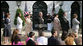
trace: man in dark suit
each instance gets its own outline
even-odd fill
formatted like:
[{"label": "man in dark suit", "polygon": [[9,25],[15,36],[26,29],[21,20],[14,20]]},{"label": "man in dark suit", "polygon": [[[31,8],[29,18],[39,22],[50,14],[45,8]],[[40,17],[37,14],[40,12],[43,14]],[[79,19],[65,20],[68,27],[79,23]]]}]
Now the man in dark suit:
[{"label": "man in dark suit", "polygon": [[39,35],[40,37],[40,32],[43,31],[44,31],[43,23],[44,25],[43,13],[41,12],[39,12],[38,21],[37,19],[38,23],[38,29]]},{"label": "man in dark suit", "polygon": [[60,44],[59,40],[55,37],[57,36],[57,31],[53,30],[51,31],[52,35],[49,39],[48,37],[48,45],[60,45]]},{"label": "man in dark suit", "polygon": [[64,11],[63,16],[60,21],[61,23],[62,31],[62,35],[61,39],[64,40],[68,34],[69,26],[69,22],[66,17],[66,13]]}]

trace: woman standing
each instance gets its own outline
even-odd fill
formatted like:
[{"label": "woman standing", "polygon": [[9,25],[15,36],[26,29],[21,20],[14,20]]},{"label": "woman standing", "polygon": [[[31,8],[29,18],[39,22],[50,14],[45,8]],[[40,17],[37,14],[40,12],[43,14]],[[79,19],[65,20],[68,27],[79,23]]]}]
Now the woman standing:
[{"label": "woman standing", "polygon": [[60,21],[58,18],[58,14],[56,14],[54,20],[54,30],[57,31],[58,35],[58,38],[60,33],[61,28]]},{"label": "woman standing", "polygon": [[26,23],[25,32],[26,37],[28,32],[29,33],[31,30],[32,32],[32,22],[30,18],[30,15],[27,14],[26,17],[28,18],[24,19],[27,21],[25,21]]},{"label": "woman standing", "polygon": [[77,34],[77,38],[78,37],[78,33],[79,27],[80,22],[77,20],[77,16],[78,18],[77,14],[73,14],[75,15],[72,17],[74,17],[72,21],[73,27],[72,25],[73,32]]},{"label": "woman standing", "polygon": [[21,18],[21,13],[17,13],[17,22],[16,29],[20,30],[19,31],[19,34],[21,34],[22,26],[22,22],[23,22]]},{"label": "woman standing", "polygon": [[43,31],[44,31],[44,24],[43,13],[41,12],[39,12],[38,21],[38,33],[40,36],[40,32]]},{"label": "woman standing", "polygon": [[6,14],[5,23],[4,22],[5,26],[4,29],[3,34],[5,41],[5,43],[8,43],[8,40],[11,35],[11,28],[10,21],[11,23],[10,18],[10,14],[8,13]]}]

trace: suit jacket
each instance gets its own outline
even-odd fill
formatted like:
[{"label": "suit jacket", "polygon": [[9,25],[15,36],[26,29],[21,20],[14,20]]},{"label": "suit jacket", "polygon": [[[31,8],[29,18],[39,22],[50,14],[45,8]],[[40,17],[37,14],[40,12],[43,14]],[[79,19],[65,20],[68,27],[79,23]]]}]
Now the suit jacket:
[{"label": "suit jacket", "polygon": [[75,17],[72,21],[72,25],[73,23],[72,29],[79,29],[79,25],[80,23]]},{"label": "suit jacket", "polygon": [[30,38],[26,44],[27,45],[36,45],[36,43],[32,40]]},{"label": "suit jacket", "polygon": [[60,44],[59,40],[52,36],[49,38],[48,39],[48,45],[60,45]]},{"label": "suit jacket", "polygon": [[39,28],[43,28],[44,20],[43,18],[39,17],[38,18],[37,22],[38,20],[38,26]]},{"label": "suit jacket", "polygon": [[40,17],[38,17],[38,24],[44,24],[44,19]]},{"label": "suit jacket", "polygon": [[68,31],[69,27],[69,21],[64,17],[63,17],[60,19],[62,30]]}]

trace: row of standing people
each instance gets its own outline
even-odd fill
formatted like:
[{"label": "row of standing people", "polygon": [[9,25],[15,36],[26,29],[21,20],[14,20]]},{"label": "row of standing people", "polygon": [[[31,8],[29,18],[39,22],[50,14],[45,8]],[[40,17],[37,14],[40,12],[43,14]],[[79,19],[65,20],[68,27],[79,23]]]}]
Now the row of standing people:
[{"label": "row of standing people", "polygon": [[[48,31],[51,31],[52,29],[52,28],[58,32],[58,37],[60,35],[60,31],[62,31],[62,37],[61,37],[63,41],[66,36],[63,36],[68,34],[68,32],[69,28],[70,30],[69,23],[69,22],[67,18],[66,17],[67,15],[64,11],[63,16],[63,18],[62,16],[60,20],[58,17],[59,15],[58,14],[54,14],[54,18],[52,17],[50,15],[48,15],[48,20],[47,18],[48,22],[47,20],[48,24],[47,23],[48,27]],[[73,16],[72,25],[73,23],[72,28],[73,31],[72,32],[76,33],[78,36],[79,25],[80,23],[77,19],[78,15],[77,14],[73,14]],[[52,18],[53,18],[53,22],[52,19]]]},{"label": "row of standing people", "polygon": [[[8,43],[9,36],[10,38],[11,36],[11,23],[10,25],[11,22],[10,17],[10,13],[6,13],[6,15],[4,16],[6,16],[4,24],[5,26],[3,31],[4,41],[5,39],[4,43]],[[30,15],[26,15],[25,21],[26,23],[25,31],[25,35],[32,30],[32,23],[30,19]],[[23,21],[22,21],[21,17],[21,13],[18,13],[16,14],[17,18],[17,22],[16,29],[20,30],[19,31],[19,33],[20,35],[22,31],[21,31],[23,27],[22,26]]]},{"label": "row of standing people", "polygon": [[[63,41],[66,36],[65,37],[63,36],[68,34],[69,27],[69,23],[65,16],[67,15],[64,13],[64,17],[61,18],[63,18],[61,22],[58,18],[58,14],[55,16],[54,21],[54,30],[58,31],[58,36],[60,33],[59,32],[62,28],[63,33],[62,34],[62,40],[63,38]],[[11,30],[10,21],[11,23],[10,18],[10,14],[8,12],[6,15],[5,23],[4,32],[3,36],[4,34],[5,40],[9,39],[7,38],[10,37],[11,33]],[[25,31],[26,29],[25,33],[26,31],[25,35],[26,34],[31,31],[32,25],[32,23],[30,19],[30,15],[26,15],[27,18],[25,20],[27,25],[28,24],[27,26],[26,24]],[[73,28],[71,28],[75,31],[74,32],[78,34],[79,24],[80,23],[77,19],[77,14],[74,14],[73,24]],[[19,13],[16,15],[18,16],[17,19],[17,24],[16,29],[20,30],[19,31],[19,35],[21,33],[22,27],[22,22],[23,22],[21,18],[20,19],[21,14]],[[44,23],[44,19],[42,18],[43,14],[42,12],[39,12],[39,16],[40,16],[38,20],[39,24],[39,31],[38,29],[39,34],[39,36],[42,30],[42,24]],[[61,24],[60,25],[60,23],[61,23]],[[29,29],[30,29],[30,30],[29,31]]]},{"label": "row of standing people", "polygon": [[[30,32],[32,29],[32,22],[30,16],[30,14],[26,14],[25,17],[25,25],[24,29],[25,31],[25,36],[27,33],[26,32]],[[21,13],[17,13],[17,22],[16,29],[20,30],[19,31],[19,34],[21,34],[23,26],[22,25],[23,22],[21,18]],[[29,31],[27,31],[27,30],[28,30]]]}]

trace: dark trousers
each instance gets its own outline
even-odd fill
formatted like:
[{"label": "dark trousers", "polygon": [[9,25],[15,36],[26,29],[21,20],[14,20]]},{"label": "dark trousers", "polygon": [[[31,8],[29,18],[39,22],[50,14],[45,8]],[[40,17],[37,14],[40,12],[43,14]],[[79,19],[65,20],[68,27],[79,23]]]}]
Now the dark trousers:
[{"label": "dark trousers", "polygon": [[68,30],[63,30],[62,33],[61,39],[64,40],[65,40],[68,34]]}]

